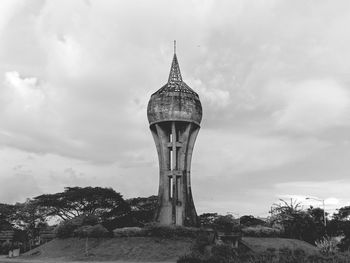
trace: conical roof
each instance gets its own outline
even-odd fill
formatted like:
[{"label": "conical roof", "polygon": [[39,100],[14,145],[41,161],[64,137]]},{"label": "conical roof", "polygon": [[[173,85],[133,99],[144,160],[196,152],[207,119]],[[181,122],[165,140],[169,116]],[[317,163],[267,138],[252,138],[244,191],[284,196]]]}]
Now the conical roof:
[{"label": "conical roof", "polygon": [[161,88],[156,92],[153,94],[168,92],[180,92],[189,93],[194,95],[198,97],[198,94],[191,89],[182,79],[181,73],[176,53],[174,53],[174,54],[167,83]]}]

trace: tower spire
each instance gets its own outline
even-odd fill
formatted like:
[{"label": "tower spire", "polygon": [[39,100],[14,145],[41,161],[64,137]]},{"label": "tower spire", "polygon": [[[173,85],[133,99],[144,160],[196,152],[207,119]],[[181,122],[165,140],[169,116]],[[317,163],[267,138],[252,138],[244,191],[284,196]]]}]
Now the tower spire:
[{"label": "tower spire", "polygon": [[176,40],[174,40],[174,54],[171,67],[169,76],[168,81],[168,83],[181,82],[182,82],[182,78],[180,70],[179,65],[176,54]]}]

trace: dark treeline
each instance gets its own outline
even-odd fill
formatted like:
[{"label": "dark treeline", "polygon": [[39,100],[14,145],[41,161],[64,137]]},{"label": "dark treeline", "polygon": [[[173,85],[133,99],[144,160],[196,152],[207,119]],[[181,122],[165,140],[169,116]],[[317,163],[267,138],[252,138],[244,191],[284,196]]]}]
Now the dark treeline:
[{"label": "dark treeline", "polygon": [[[56,228],[56,235],[64,237],[80,232],[89,231],[89,226],[94,226],[91,231],[103,233],[110,233],[117,228],[137,226],[141,227],[152,222],[154,213],[157,207],[157,196],[143,197],[124,199],[122,195],[111,188],[93,187],[67,187],[63,192],[52,194],[44,194],[31,199],[27,199],[24,203],[8,204],[0,204],[0,232],[12,230],[14,233],[13,242],[22,244],[25,251],[37,244],[42,229],[48,228],[48,223],[52,219],[60,219],[61,223]],[[301,208],[300,203],[281,200],[280,204],[274,204],[271,210],[271,216],[263,220],[249,215],[245,215],[235,219],[232,215],[220,215],[216,213],[206,213],[199,216],[200,227],[207,227],[224,232],[239,232],[246,236],[267,237],[280,237],[300,239],[312,244],[327,237],[340,237],[341,241],[336,246],[341,250],[348,250],[350,246],[350,207],[342,207],[331,217],[325,219],[323,209],[311,207],[305,210]],[[2,246],[10,246],[2,243],[0,249],[7,250]]]},{"label": "dark treeline", "polygon": [[[56,219],[60,219],[61,223],[54,228],[57,235],[63,234],[67,230],[73,230],[72,225],[76,228],[85,225],[98,225],[103,229],[109,232],[116,228],[132,226],[142,226],[147,223],[152,221],[154,212],[157,205],[157,196],[152,196],[145,198],[138,197],[125,200],[122,195],[111,188],[93,187],[67,187],[63,192],[52,194],[45,194],[27,200],[23,203],[7,204],[0,203],[0,234],[6,231],[14,231],[14,235],[11,242],[3,242],[0,245],[0,253],[6,253],[11,246],[20,247],[25,251],[40,243],[40,231],[49,228],[48,222],[52,222]],[[62,230],[58,234],[57,230]]]}]

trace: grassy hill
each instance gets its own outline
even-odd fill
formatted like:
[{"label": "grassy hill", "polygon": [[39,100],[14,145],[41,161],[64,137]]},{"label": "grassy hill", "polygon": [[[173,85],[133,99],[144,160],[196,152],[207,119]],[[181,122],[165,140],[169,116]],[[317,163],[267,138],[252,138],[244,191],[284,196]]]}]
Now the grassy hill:
[{"label": "grassy hill", "polygon": [[165,261],[175,262],[178,257],[189,252],[193,243],[193,239],[181,238],[168,239],[152,237],[122,237],[120,238],[107,238],[101,239],[93,238],[89,238],[88,243],[88,257],[85,253],[86,249],[86,240],[77,238],[60,239],[56,239],[49,242],[24,254],[21,258],[33,260],[40,260],[44,261],[48,260],[67,261],[110,261],[114,260],[156,262]]},{"label": "grassy hill", "polygon": [[[180,255],[188,254],[195,241],[190,238],[170,238],[148,237],[121,237],[117,238],[89,238],[87,243],[88,253],[86,256],[86,239],[73,238],[63,239],[56,239],[30,251],[21,256],[21,259],[36,260],[43,262],[50,261],[62,262],[77,261],[114,261],[118,260],[122,261],[145,262],[176,262]],[[291,239],[277,238],[262,238],[244,237],[241,242],[257,254],[265,251],[270,248],[274,248],[277,252],[281,248],[287,247],[292,250],[299,249],[304,250],[307,255],[318,254],[317,248],[303,241]]]}]

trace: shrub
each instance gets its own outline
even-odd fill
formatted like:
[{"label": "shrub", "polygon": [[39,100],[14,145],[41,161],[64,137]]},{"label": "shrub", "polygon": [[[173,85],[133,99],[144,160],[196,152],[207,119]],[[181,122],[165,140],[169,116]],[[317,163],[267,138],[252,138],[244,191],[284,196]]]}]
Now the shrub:
[{"label": "shrub", "polygon": [[[98,223],[98,219],[96,216],[92,215],[82,215],[84,216],[80,216],[73,218],[74,219],[64,221],[59,224],[55,230],[57,238],[66,238],[71,237],[75,234],[75,230],[83,226],[92,226],[97,224]],[[84,236],[83,231],[86,231],[86,228],[82,228],[78,230],[79,234],[80,235]]]},{"label": "shrub", "polygon": [[209,260],[209,262],[221,262],[219,263],[233,262],[235,259],[235,255],[236,255],[235,251],[231,246],[224,244],[222,245],[216,245],[212,247],[212,256]]},{"label": "shrub", "polygon": [[89,214],[91,215],[85,215],[78,218],[81,218],[81,225],[91,225],[89,226],[97,225],[99,222],[99,218],[95,215]]},{"label": "shrub", "polygon": [[177,261],[177,263],[202,263],[203,261],[203,260],[200,255],[194,254],[193,253],[191,254],[180,256],[180,257]]},{"label": "shrub", "polygon": [[322,254],[327,255],[331,255],[335,254],[338,250],[338,246],[339,242],[334,238],[326,236],[320,240],[316,241],[315,244],[320,250]]},{"label": "shrub", "polygon": [[282,234],[280,229],[267,227],[265,226],[257,225],[259,226],[253,226],[247,227],[242,229],[242,233],[244,236],[253,237],[278,237]]},{"label": "shrub", "polygon": [[78,228],[74,231],[74,236],[83,238],[84,237],[92,237],[97,238],[106,237],[110,236],[110,234],[106,228],[99,224],[92,226],[82,226]]},{"label": "shrub", "polygon": [[11,243],[7,241],[6,241],[2,243],[0,249],[1,247],[1,254],[8,254],[8,253],[11,248]]},{"label": "shrub", "polygon": [[193,238],[197,237],[199,230],[200,229],[187,227],[177,226],[172,225],[170,226],[166,225],[154,224],[150,224],[145,227],[145,228],[148,234],[148,235],[156,237],[170,238],[177,237],[189,237]]},{"label": "shrub", "polygon": [[60,223],[55,230],[57,238],[68,238],[73,236],[74,230],[75,230],[80,226],[70,219],[69,221],[65,221]]},{"label": "shrub", "polygon": [[90,229],[90,233],[89,231],[90,237],[100,238],[101,237],[106,237],[110,236],[110,234],[108,230],[104,227],[102,225],[98,224],[98,225],[91,226]]},{"label": "shrub", "polygon": [[147,230],[143,228],[137,227],[126,227],[124,228],[117,228],[113,230],[113,233],[115,237],[125,237],[146,236],[147,234]]},{"label": "shrub", "polygon": [[77,237],[83,238],[84,237],[89,237],[89,234],[91,226],[81,226],[74,230],[74,231],[73,235]]},{"label": "shrub", "polygon": [[202,232],[199,232],[194,245],[192,249],[196,251],[197,251],[202,254],[205,252],[205,248],[209,245],[213,243],[213,241],[210,235],[206,232],[200,231]]},{"label": "shrub", "polygon": [[237,220],[236,220],[231,216],[233,215],[227,215],[225,216],[218,216],[214,221],[214,226],[217,231],[222,231],[228,233],[229,233],[235,230],[239,230],[239,226]]}]

